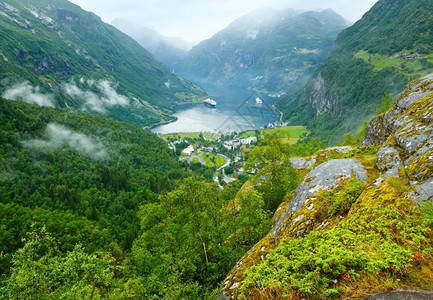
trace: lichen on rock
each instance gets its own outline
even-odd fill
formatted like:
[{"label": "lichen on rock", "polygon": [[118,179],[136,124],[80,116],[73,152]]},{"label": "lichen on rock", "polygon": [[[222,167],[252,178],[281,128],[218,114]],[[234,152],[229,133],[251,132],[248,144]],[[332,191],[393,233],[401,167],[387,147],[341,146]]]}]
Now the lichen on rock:
[{"label": "lichen on rock", "polygon": [[274,227],[270,232],[276,237],[278,237],[278,231],[281,230],[288,215],[292,212],[298,212],[311,199],[321,190],[329,190],[338,185],[339,182],[352,177],[352,175],[360,181],[367,182],[367,172],[360,162],[355,159],[336,159],[324,162],[318,166],[305,176],[303,181],[299,185],[289,205],[281,215],[281,216]]}]

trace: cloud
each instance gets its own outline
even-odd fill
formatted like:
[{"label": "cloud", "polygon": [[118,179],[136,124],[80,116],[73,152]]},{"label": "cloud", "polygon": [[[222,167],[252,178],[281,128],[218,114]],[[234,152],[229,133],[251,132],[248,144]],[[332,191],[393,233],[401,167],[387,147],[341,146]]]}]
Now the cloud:
[{"label": "cloud", "polygon": [[80,78],[78,85],[74,82],[65,84],[64,87],[67,94],[72,97],[84,101],[84,106],[80,109],[85,110],[89,110],[101,113],[106,113],[106,109],[113,106],[118,105],[125,107],[125,106],[129,105],[129,99],[126,97],[117,93],[115,89],[112,87],[112,83],[106,80],[102,80],[96,81],[92,79],[88,79]]},{"label": "cloud", "polygon": [[36,139],[24,142],[25,146],[32,148],[48,149],[57,150],[65,147],[69,147],[81,154],[89,157],[93,159],[102,159],[106,157],[107,153],[102,143],[93,138],[81,133],[75,132],[61,125],[53,123],[49,123],[46,128],[45,133],[47,137],[46,139]]},{"label": "cloud", "polygon": [[176,0],[126,0],[122,1],[114,0],[70,0],[74,3],[101,16],[104,21],[108,23],[117,18],[129,20],[143,26],[151,27],[168,36],[179,36],[192,41],[198,41],[211,36],[228,25],[233,20],[254,10],[266,7],[277,9],[296,9],[301,11],[312,10],[322,10],[331,8],[349,20],[354,21],[358,20],[378,0],[364,0],[360,1],[346,0],[243,0],[186,0],[182,1]]},{"label": "cloud", "polygon": [[54,107],[55,100],[53,95],[45,94],[40,93],[40,88],[31,86],[29,82],[25,81],[26,82],[18,83],[7,89],[2,95],[2,97],[8,99],[21,101],[33,104],[36,104],[40,106],[47,106]]}]

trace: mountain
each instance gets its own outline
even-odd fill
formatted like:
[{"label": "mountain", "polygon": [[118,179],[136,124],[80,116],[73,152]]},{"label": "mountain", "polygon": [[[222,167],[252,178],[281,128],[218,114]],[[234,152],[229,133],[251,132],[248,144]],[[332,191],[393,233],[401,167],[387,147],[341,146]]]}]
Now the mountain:
[{"label": "mountain", "polygon": [[[294,192],[288,193],[274,215],[274,225],[267,235],[247,252],[233,268],[224,281],[219,299],[284,299],[288,297],[292,299],[353,299],[432,299],[431,284],[433,273],[431,261],[433,206],[433,170],[431,160],[433,153],[433,135],[432,131],[433,113],[433,73],[410,83],[391,109],[373,119],[367,126],[361,147],[336,147],[321,150],[312,156],[303,158],[291,158],[293,167],[299,170],[302,179]],[[244,193],[251,193],[260,187],[261,182],[246,185]],[[376,295],[384,290],[389,292]],[[418,289],[424,289],[430,292],[423,292]]]},{"label": "mountain", "polygon": [[111,22],[112,25],[133,38],[142,46],[150,52],[160,61],[171,68],[175,67],[176,64],[186,56],[189,50],[193,47],[194,43],[190,42],[178,37],[167,37],[150,28],[139,25],[124,19],[116,19]]},{"label": "mountain", "polygon": [[312,12],[298,13],[293,10],[278,11],[270,9],[266,9],[253,12],[236,20],[223,30],[192,48],[185,59],[174,69],[176,73],[201,84],[213,84],[217,86],[233,86],[251,89],[270,96],[277,97],[295,89],[302,84],[326,57],[331,48],[338,33],[347,26],[346,21],[330,9],[320,12]]},{"label": "mountain", "polygon": [[375,113],[376,107],[380,105],[382,97],[387,93],[394,97],[398,96],[403,90],[405,83],[420,76],[430,73],[433,69],[433,38],[431,31],[433,24],[433,2],[426,0],[421,1],[385,0],[380,0],[359,21],[339,34],[334,47],[327,58],[314,73],[305,86],[296,93],[282,99],[276,105],[284,114],[284,118],[294,124],[307,124],[312,131],[314,135],[327,139],[333,144],[346,132],[353,132],[361,127],[363,120],[370,119]]},{"label": "mountain", "polygon": [[146,126],[171,119],[170,113],[173,105],[197,100],[206,95],[199,87],[171,73],[167,67],[155,60],[152,55],[131,38],[110,25],[103,23],[99,17],[65,0],[9,0],[0,2],[0,57],[1,83],[0,92],[5,98],[19,99],[50,106],[73,107],[81,110],[105,115],[141,126]]}]

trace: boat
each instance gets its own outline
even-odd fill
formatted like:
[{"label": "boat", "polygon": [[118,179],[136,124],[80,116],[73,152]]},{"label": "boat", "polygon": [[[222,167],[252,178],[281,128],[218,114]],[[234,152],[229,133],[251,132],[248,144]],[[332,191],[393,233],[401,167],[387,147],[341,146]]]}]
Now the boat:
[{"label": "boat", "polygon": [[256,104],[261,104],[264,102],[259,98],[257,97],[255,100]]},{"label": "boat", "polygon": [[217,103],[213,99],[207,98],[209,99],[204,100],[204,105],[210,107],[215,108]]}]

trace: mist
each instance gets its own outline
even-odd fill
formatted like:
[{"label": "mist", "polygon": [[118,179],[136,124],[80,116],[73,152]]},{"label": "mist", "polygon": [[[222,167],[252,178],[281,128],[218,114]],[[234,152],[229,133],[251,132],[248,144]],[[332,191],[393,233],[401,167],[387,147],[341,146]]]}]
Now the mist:
[{"label": "mist", "polygon": [[2,95],[2,97],[7,99],[26,102],[32,104],[36,104],[40,106],[45,106],[54,107],[55,100],[53,95],[40,93],[40,87],[33,87],[29,82],[25,81],[26,82],[18,83],[7,89]]},{"label": "mist", "polygon": [[155,30],[166,36],[179,37],[197,43],[212,36],[227,26],[236,19],[255,10],[268,7],[279,10],[284,9],[295,9],[299,11],[320,11],[331,8],[351,22],[355,22],[361,18],[363,14],[371,8],[378,0],[364,0],[360,1],[346,0],[331,0],[327,1],[311,0],[209,0],[205,1],[195,0],[186,0],[182,1],[172,0],[128,0],[124,1],[106,0],[70,0],[83,8],[99,15],[108,24],[117,18],[127,20]]},{"label": "mist", "polygon": [[65,91],[71,97],[84,101],[84,105],[80,108],[84,111],[92,111],[104,114],[107,112],[107,108],[117,105],[124,107],[130,104],[130,102],[128,98],[117,93],[112,83],[107,80],[97,80],[80,78],[79,83],[73,82],[67,83],[64,85]]},{"label": "mist", "polygon": [[57,150],[61,149],[65,147],[69,147],[80,154],[84,155],[96,160],[102,159],[106,157],[107,153],[102,143],[94,138],[71,130],[62,125],[53,123],[49,123],[45,130],[46,139],[36,139],[23,142],[26,147],[35,148],[42,150],[46,149]]}]

